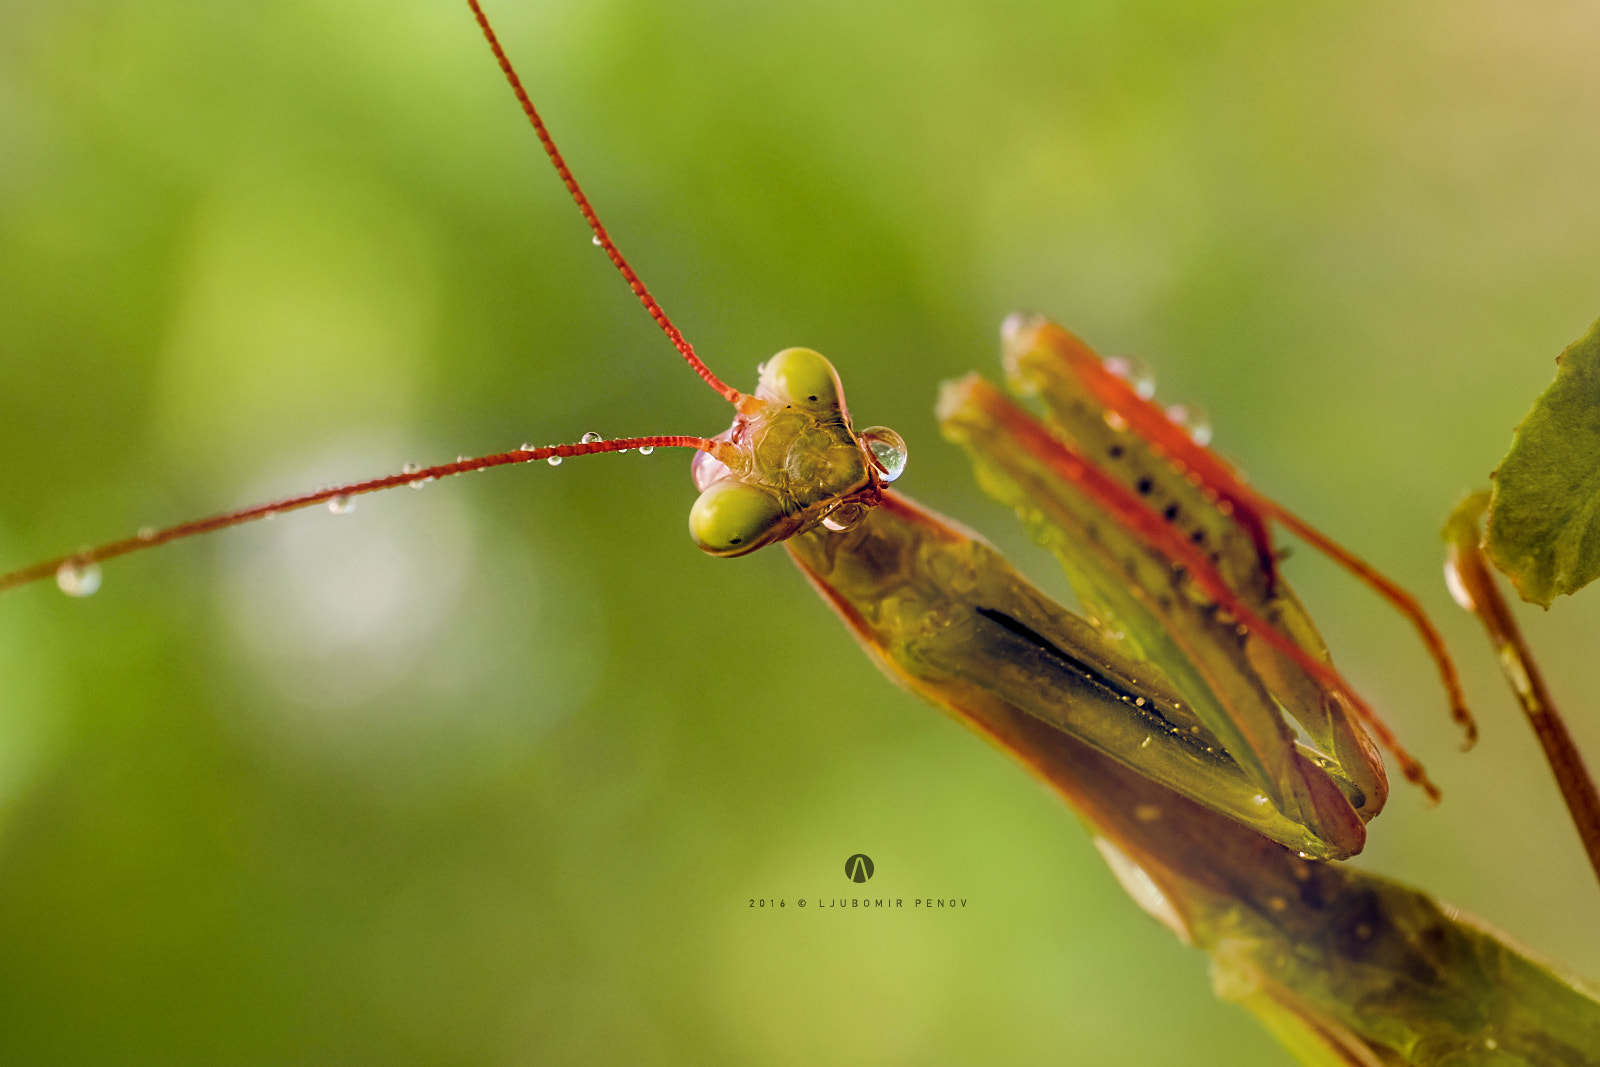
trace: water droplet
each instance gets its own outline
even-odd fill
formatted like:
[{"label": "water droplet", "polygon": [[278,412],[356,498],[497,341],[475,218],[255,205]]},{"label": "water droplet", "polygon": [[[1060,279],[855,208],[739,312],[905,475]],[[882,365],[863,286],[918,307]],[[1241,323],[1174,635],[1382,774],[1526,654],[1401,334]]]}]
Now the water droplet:
[{"label": "water droplet", "polygon": [[139,540],[147,542],[154,540],[157,534],[155,528],[147,526],[142,526],[137,532],[137,536]]},{"label": "water droplet", "polygon": [[593,432],[585,432],[581,438],[581,443],[586,444],[600,443],[604,439],[599,433]]},{"label": "water droplet", "polygon": [[1104,360],[1104,367],[1113,374],[1126,380],[1141,399],[1149,399],[1155,394],[1155,376],[1150,367],[1141,360],[1131,357],[1109,357]]},{"label": "water droplet", "polygon": [[591,236],[591,242],[594,246],[598,247],[602,247],[602,241],[598,235]]},{"label": "water droplet", "polygon": [[552,467],[561,465],[562,459],[561,455],[553,455],[548,457],[547,461]]},{"label": "water droplet", "polygon": [[532,452],[536,450],[537,447],[525,441],[520,447],[520,451],[527,452]]},{"label": "water droplet", "polygon": [[1212,428],[1209,418],[1203,409],[1193,404],[1178,404],[1167,407],[1166,412],[1168,418],[1186,431],[1193,440],[1202,447],[1208,445],[1212,437]]},{"label": "water droplet", "polygon": [[348,514],[354,510],[355,504],[354,499],[345,493],[329,498],[328,507],[333,514],[340,515]]},{"label": "water droplet", "polygon": [[823,526],[832,532],[844,532],[859,523],[868,509],[854,502],[846,503],[840,502],[830,507],[822,521]]},{"label": "water droplet", "polygon": [[862,431],[858,437],[867,447],[885,482],[894,482],[903,474],[908,458],[908,449],[903,439],[891,428],[880,426],[873,426]]},{"label": "water droplet", "polygon": [[655,446],[645,445],[638,448],[639,454],[646,456],[651,455],[655,449]]},{"label": "water droplet", "polygon": [[92,595],[101,587],[102,571],[98,563],[69,560],[60,565],[56,572],[57,583],[62,592],[75,597],[86,597]]}]

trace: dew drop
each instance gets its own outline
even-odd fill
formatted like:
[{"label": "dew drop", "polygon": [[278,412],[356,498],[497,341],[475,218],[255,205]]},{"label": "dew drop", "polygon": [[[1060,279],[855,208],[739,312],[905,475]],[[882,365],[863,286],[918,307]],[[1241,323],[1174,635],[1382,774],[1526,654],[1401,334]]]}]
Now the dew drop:
[{"label": "dew drop", "polygon": [[354,510],[355,502],[353,498],[345,493],[329,498],[328,507],[333,514],[340,515],[348,514]]},{"label": "dew drop", "polygon": [[651,455],[655,449],[654,446],[647,445],[638,447],[639,454],[645,456]]},{"label": "dew drop", "polygon": [[881,426],[873,426],[862,431],[858,437],[867,447],[885,482],[894,482],[903,474],[908,458],[908,449],[903,439],[894,430]]},{"label": "dew drop", "polygon": [[1174,423],[1184,429],[1195,442],[1202,446],[1208,445],[1212,437],[1212,428],[1209,418],[1203,409],[1193,404],[1176,404],[1166,408],[1166,415]]},{"label": "dew drop", "polygon": [[599,433],[593,432],[585,432],[581,438],[581,443],[586,444],[600,443],[604,439]]},{"label": "dew drop", "polygon": [[1131,357],[1109,357],[1104,360],[1104,367],[1113,374],[1126,380],[1141,399],[1149,399],[1155,394],[1155,376],[1150,367],[1141,360]]},{"label": "dew drop", "polygon": [[419,469],[415,463],[405,463],[402,468],[402,473],[408,475],[414,473]]},{"label": "dew drop", "polygon": [[548,457],[547,462],[553,467],[561,465],[563,456],[558,455],[553,455]]},{"label": "dew drop", "polygon": [[525,441],[520,447],[520,451],[527,452],[532,452],[536,450],[537,447]]},{"label": "dew drop", "polygon": [[153,541],[157,534],[155,528],[148,526],[143,526],[138,529],[137,534],[138,540],[146,542]]},{"label": "dew drop", "polygon": [[823,526],[832,532],[842,532],[850,529],[860,522],[868,509],[857,503],[837,503],[829,508],[822,522]]},{"label": "dew drop", "polygon": [[74,560],[68,560],[60,565],[56,572],[56,581],[61,591],[70,596],[85,597],[92,595],[101,587],[102,571],[98,563],[92,562],[81,563]]},{"label": "dew drop", "polygon": [[594,246],[598,247],[602,247],[602,241],[598,235],[591,236],[591,242]]}]

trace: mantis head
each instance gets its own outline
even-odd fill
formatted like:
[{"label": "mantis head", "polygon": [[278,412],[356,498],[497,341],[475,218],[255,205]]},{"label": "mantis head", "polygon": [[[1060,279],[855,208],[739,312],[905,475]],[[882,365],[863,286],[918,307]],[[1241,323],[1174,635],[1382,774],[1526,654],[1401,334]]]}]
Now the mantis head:
[{"label": "mantis head", "polygon": [[908,450],[898,434],[884,426],[853,432],[839,376],[827,358],[807,348],[788,348],[761,365],[756,393],[740,402],[733,426],[714,439],[727,447],[696,453],[692,471],[700,495],[689,514],[690,533],[705,552],[722,557],[738,556],[821,525],[834,530],[848,529],[879,501],[883,486],[897,479],[904,469]]}]

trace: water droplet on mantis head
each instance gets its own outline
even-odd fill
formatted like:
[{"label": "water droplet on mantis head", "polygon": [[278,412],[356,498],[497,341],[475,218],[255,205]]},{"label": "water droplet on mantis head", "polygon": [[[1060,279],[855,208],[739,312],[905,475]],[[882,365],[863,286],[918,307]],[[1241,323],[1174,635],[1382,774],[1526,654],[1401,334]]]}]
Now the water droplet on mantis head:
[{"label": "water droplet on mantis head", "polygon": [[868,509],[858,503],[838,503],[831,508],[822,520],[822,525],[829,530],[835,532],[842,532],[852,528],[864,517]]},{"label": "water droplet on mantis head", "polygon": [[604,439],[599,433],[593,432],[585,432],[581,438],[581,443],[586,444],[600,443]]},{"label": "water droplet on mantis head", "polygon": [[68,560],[59,566],[56,573],[58,587],[69,596],[84,597],[92,595],[101,587],[102,571],[98,563],[92,562],[81,563],[73,560]]},{"label": "water droplet on mantis head", "polygon": [[1140,398],[1148,400],[1155,394],[1155,377],[1151,367],[1135,357],[1118,357],[1107,357],[1104,361],[1104,367],[1113,374],[1126,380]]},{"label": "water droplet on mantis head", "polygon": [[1183,428],[1195,442],[1203,447],[1209,444],[1212,437],[1212,427],[1209,419],[1204,410],[1197,405],[1191,404],[1178,404],[1167,407],[1166,416],[1177,425]]},{"label": "water droplet on mantis head", "polygon": [[862,431],[858,437],[867,447],[885,482],[894,482],[903,474],[908,458],[908,449],[903,439],[889,427],[873,426]]},{"label": "water droplet on mantis head", "polygon": [[351,495],[341,494],[328,499],[328,508],[333,514],[340,515],[348,514],[354,510],[355,503]]}]

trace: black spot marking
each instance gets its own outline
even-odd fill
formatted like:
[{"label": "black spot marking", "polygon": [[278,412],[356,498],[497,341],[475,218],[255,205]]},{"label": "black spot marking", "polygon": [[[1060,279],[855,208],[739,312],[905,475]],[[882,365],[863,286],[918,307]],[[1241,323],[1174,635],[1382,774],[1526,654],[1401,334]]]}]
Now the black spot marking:
[{"label": "black spot marking", "polygon": [[1108,451],[1109,456],[1114,459],[1120,459],[1124,454],[1124,448],[1120,445],[1112,445]]},{"label": "black spot marking", "polygon": [[1170,504],[1163,512],[1164,518],[1169,522],[1177,519],[1180,510],[1176,504]]},{"label": "black spot marking", "polygon": [[1154,486],[1153,479],[1146,477],[1140,479],[1136,486],[1139,493],[1143,495],[1148,495],[1152,490]]},{"label": "black spot marking", "polygon": [[1204,543],[1206,538],[1206,532],[1204,528],[1198,528],[1191,533],[1190,540],[1193,544],[1199,545]]}]

